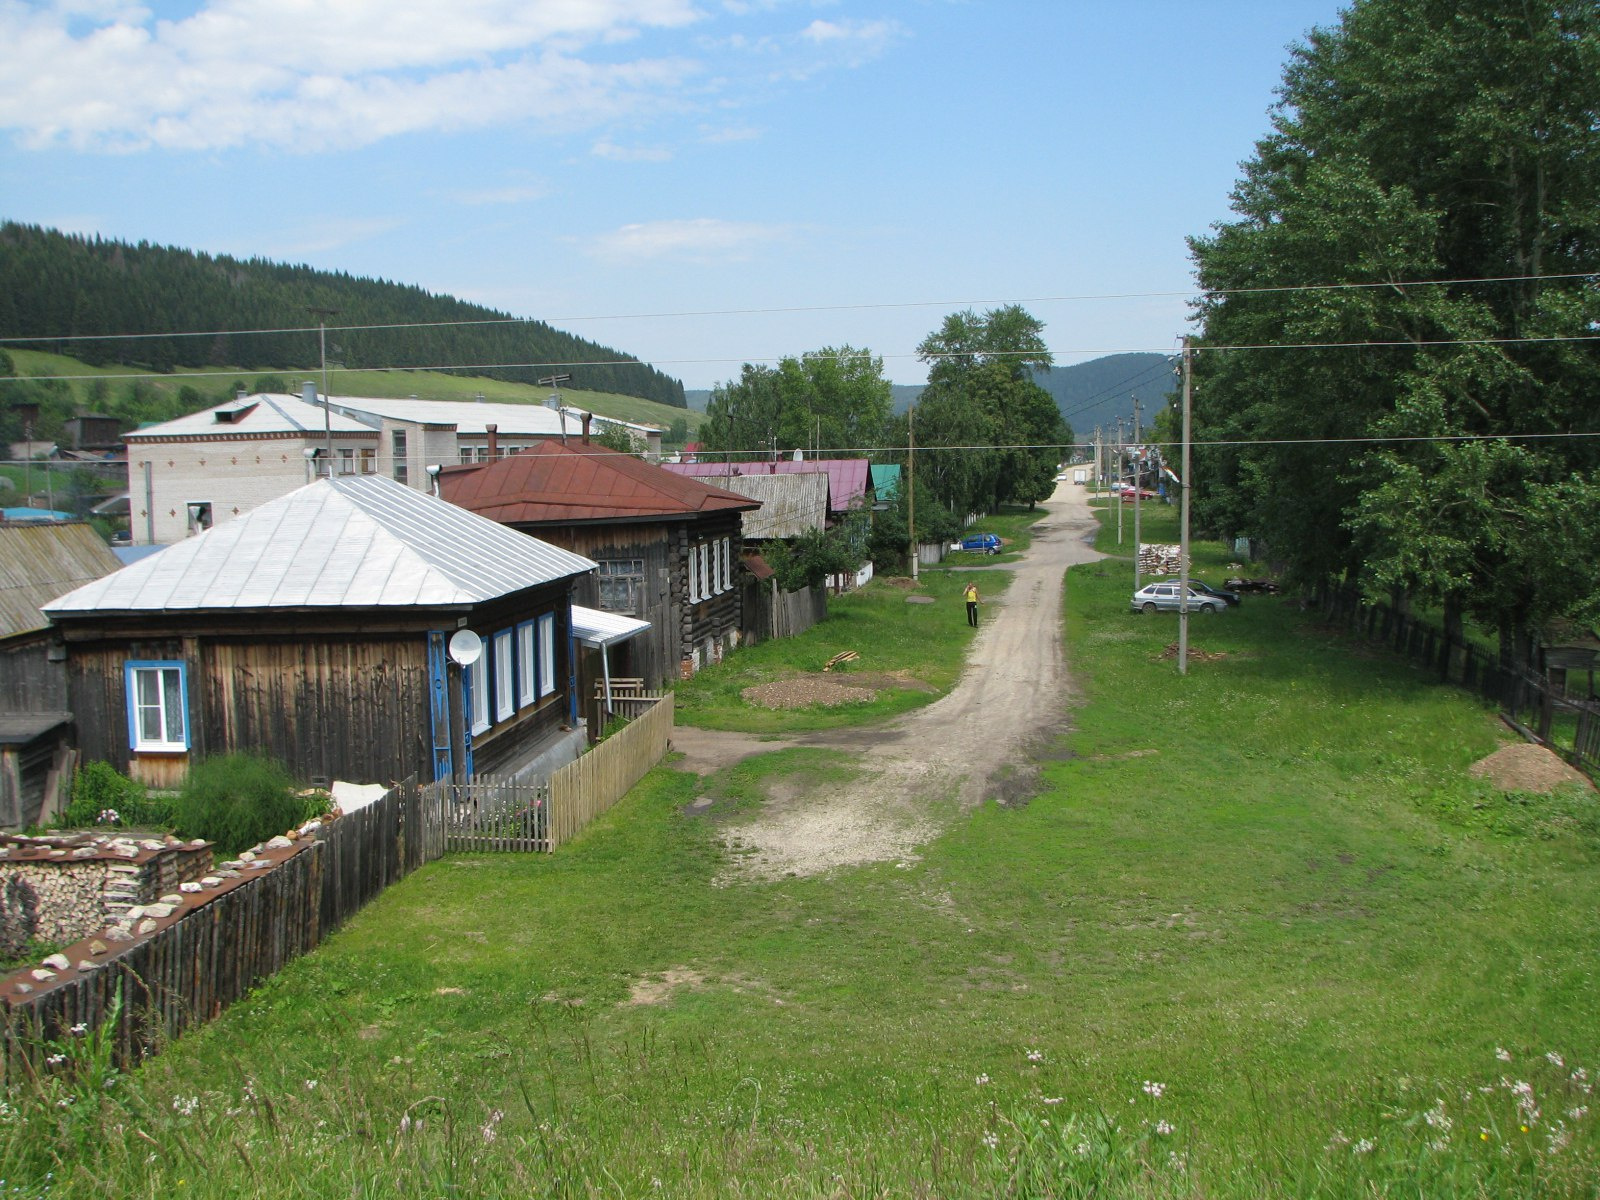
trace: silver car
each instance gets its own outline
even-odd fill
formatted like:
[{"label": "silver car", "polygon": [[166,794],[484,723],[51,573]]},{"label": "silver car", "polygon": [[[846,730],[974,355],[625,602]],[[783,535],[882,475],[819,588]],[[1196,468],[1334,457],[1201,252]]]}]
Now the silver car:
[{"label": "silver car", "polygon": [[[1168,581],[1148,585],[1133,594],[1130,603],[1131,610],[1136,612],[1179,611],[1181,595],[1179,582]],[[1191,586],[1189,590],[1188,610],[1192,613],[1211,614],[1221,612],[1226,606],[1225,601],[1219,597],[1200,592]]]}]

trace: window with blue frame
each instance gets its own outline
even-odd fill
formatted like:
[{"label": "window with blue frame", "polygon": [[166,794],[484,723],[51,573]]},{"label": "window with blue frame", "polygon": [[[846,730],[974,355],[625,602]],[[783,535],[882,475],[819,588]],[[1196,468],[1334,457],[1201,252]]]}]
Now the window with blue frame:
[{"label": "window with blue frame", "polygon": [[181,752],[189,749],[185,666],[181,661],[135,661],[125,664],[125,676],[130,746],[135,752]]}]

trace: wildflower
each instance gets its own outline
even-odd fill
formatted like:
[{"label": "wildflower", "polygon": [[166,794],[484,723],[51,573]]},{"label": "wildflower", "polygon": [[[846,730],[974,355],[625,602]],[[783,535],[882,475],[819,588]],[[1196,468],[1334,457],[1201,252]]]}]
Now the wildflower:
[{"label": "wildflower", "polygon": [[1505,1062],[1510,1062],[1512,1057],[1508,1051],[1501,1047],[1496,1047],[1495,1054],[1496,1059]]},{"label": "wildflower", "polygon": [[69,1096],[57,1100],[56,1104],[58,1108],[64,1109],[70,1107],[74,1101],[73,1097]]},{"label": "wildflower", "polygon": [[1486,1142],[1489,1140],[1489,1133],[1487,1129],[1480,1128],[1480,1140]]},{"label": "wildflower", "polygon": [[1523,1124],[1519,1126],[1520,1131],[1525,1134],[1531,1131],[1527,1124]]},{"label": "wildflower", "polygon": [[105,824],[115,824],[120,823],[120,815],[116,809],[112,808],[101,809],[98,815],[98,823]]},{"label": "wildflower", "polygon": [[1452,1128],[1452,1122],[1445,1113],[1443,1100],[1438,1100],[1435,1106],[1424,1114],[1424,1120],[1429,1127],[1434,1128],[1446,1133]]},{"label": "wildflower", "polygon": [[1091,1152],[1091,1145],[1086,1141],[1079,1141],[1074,1148],[1075,1153],[1080,1157],[1088,1157]]},{"label": "wildflower", "polygon": [[1567,1115],[1571,1120],[1580,1120],[1587,1116],[1589,1110],[1587,1106],[1579,1106],[1568,1110]]},{"label": "wildflower", "polygon": [[1552,1051],[1546,1053],[1545,1058],[1553,1065],[1557,1067],[1565,1067],[1563,1057],[1556,1052]]},{"label": "wildflower", "polygon": [[1187,1164],[1186,1156],[1174,1151],[1169,1151],[1168,1158],[1168,1165],[1173,1169],[1180,1172],[1186,1170]]},{"label": "wildflower", "polygon": [[1165,1120],[1160,1120],[1155,1127],[1157,1134],[1163,1136],[1170,1135],[1174,1130],[1174,1126]]},{"label": "wildflower", "polygon": [[313,1079],[308,1079],[304,1081],[304,1086],[307,1091],[314,1091],[318,1086],[318,1081]]},{"label": "wildflower", "polygon": [[1585,1068],[1577,1067],[1571,1074],[1570,1079],[1574,1082],[1582,1082],[1587,1079],[1588,1074]]},{"label": "wildflower", "polygon": [[56,1053],[49,1056],[46,1060],[47,1064],[53,1066],[59,1065],[66,1060],[66,1055],[62,1053]]},{"label": "wildflower", "polygon": [[1352,1153],[1364,1155],[1369,1153],[1375,1148],[1375,1144],[1371,1139],[1363,1138],[1352,1145]]},{"label": "wildflower", "polygon": [[992,1149],[996,1148],[998,1144],[998,1138],[995,1133],[990,1132],[983,1135],[982,1142],[985,1147]]},{"label": "wildflower", "polygon": [[1160,1098],[1163,1094],[1166,1084],[1147,1080],[1142,1083],[1142,1090],[1147,1094],[1155,1098]]},{"label": "wildflower", "polygon": [[1062,1102],[1063,1098],[1058,1096],[1059,1097],[1046,1097],[1041,1100],[1046,1105],[1057,1105]]},{"label": "wildflower", "polygon": [[1036,1063],[1042,1061],[1044,1056],[1042,1052],[1036,1049],[1030,1049],[1026,1056],[1028,1061]]},{"label": "wildflower", "polygon": [[172,1109],[185,1117],[193,1115],[200,1105],[199,1096],[192,1096],[188,1098],[175,1097],[172,1102]]},{"label": "wildflower", "polygon": [[1330,1150],[1342,1147],[1350,1144],[1350,1139],[1340,1130],[1336,1129],[1330,1138],[1327,1147]]},{"label": "wildflower", "polygon": [[497,1136],[497,1127],[504,1115],[501,1110],[491,1110],[488,1121],[480,1130],[485,1143],[491,1143],[495,1141]]},{"label": "wildflower", "polygon": [[88,1028],[86,1023],[78,1023],[70,1027],[70,1033],[74,1036],[81,1036],[85,1034]]},{"label": "wildflower", "polygon": [[1429,1143],[1427,1148],[1436,1153],[1441,1153],[1448,1149],[1448,1139],[1440,1138]]},{"label": "wildflower", "polygon": [[986,1073],[975,1076],[975,1084],[980,1085],[978,1086],[986,1085],[991,1082],[990,1078]]}]

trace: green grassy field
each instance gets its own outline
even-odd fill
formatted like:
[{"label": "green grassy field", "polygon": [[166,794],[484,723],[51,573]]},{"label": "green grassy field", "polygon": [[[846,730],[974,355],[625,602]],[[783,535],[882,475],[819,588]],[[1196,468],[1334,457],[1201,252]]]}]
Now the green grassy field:
[{"label": "green grassy field", "polygon": [[[1131,564],[1110,559],[1069,573],[1065,594],[1074,730],[1029,802],[960,814],[917,860],[772,882],[713,886],[725,857],[720,834],[762,803],[767,780],[846,789],[862,764],[843,755],[789,749],[704,781],[663,767],[578,841],[552,857],[454,856],[416,873],[224,1017],[109,1089],[96,1075],[13,1097],[0,1126],[0,1169],[9,1195],[223,1196],[1280,1197],[1595,1196],[1600,1170],[1589,1091],[1600,1057],[1593,916],[1600,906],[1600,825],[1592,793],[1542,798],[1497,793],[1466,774],[1504,736],[1489,711],[1385,656],[1327,633],[1280,599],[1257,598],[1192,630],[1196,657],[1186,678],[1164,657],[1177,617],[1126,613]],[[930,673],[928,634],[892,641],[881,584],[840,602],[810,645],[831,647],[829,626],[870,631],[875,655]],[[732,723],[733,700],[711,687],[700,709]],[[1199,546],[1201,565],[1226,562],[1222,548]],[[701,793],[724,798],[700,815],[689,808]]]},{"label": "green grassy field", "polygon": [[[547,399],[550,389],[487,378],[426,372],[331,369],[328,383],[335,395],[391,398],[412,396],[432,400],[472,401],[480,392],[490,402],[541,404]],[[618,419],[667,427],[677,418],[685,419],[692,433],[704,419],[704,414],[634,397],[563,388],[562,397],[567,404]],[[34,351],[10,351],[20,375],[84,377],[71,381],[81,403],[86,402],[93,377],[105,378],[116,387],[119,376],[129,375],[129,368],[114,366],[95,368],[69,357]],[[210,393],[225,387],[237,378],[250,387],[262,374],[277,374],[295,388],[302,379],[321,379],[317,371],[249,371],[225,367],[208,369],[204,374],[183,368],[168,375],[138,377],[157,391],[175,392],[188,382]]]}]

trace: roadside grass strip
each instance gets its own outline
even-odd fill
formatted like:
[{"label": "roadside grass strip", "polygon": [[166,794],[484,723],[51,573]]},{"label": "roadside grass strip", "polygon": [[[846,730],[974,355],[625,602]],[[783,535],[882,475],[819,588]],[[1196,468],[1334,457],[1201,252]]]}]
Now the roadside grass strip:
[{"label": "roadside grass strip", "polygon": [[[1128,613],[1132,562],[1107,561],[1071,570],[1066,587],[1067,655],[1075,681],[1066,756],[1042,766],[1043,791],[1021,806],[983,805],[910,860],[774,881],[712,886],[726,862],[718,822],[761,806],[768,782],[848,790],[848,764],[833,756],[786,751],[706,781],[663,767],[559,855],[456,855],[417,872],[221,1018],[126,1077],[109,1072],[83,1037],[62,1041],[78,1069],[15,1090],[0,1117],[0,1170],[7,1196],[376,1197],[380,1196],[1143,1197],[1594,1196],[1600,1176],[1591,1090],[1600,1055],[1594,992],[1600,853],[1592,796],[1507,797],[1466,773],[1505,736],[1488,710],[1401,663],[1314,628],[1281,598],[1259,597],[1190,630],[1201,659],[1182,678],[1164,657],[1177,617]],[[841,648],[873,653],[869,667],[952,679],[964,637],[957,575],[934,575],[943,627],[878,584],[804,638],[737,654],[694,688],[695,719],[735,720],[716,676],[815,668]],[[1223,547],[1201,546],[1203,562],[1228,562]]]}]

